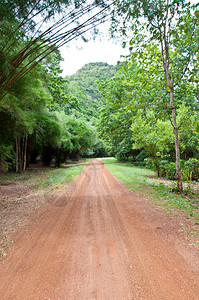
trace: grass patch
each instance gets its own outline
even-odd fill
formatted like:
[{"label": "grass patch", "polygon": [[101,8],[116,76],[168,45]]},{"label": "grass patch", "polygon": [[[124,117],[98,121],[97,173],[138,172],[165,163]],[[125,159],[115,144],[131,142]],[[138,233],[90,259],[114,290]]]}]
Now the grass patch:
[{"label": "grass patch", "polygon": [[64,169],[56,169],[52,172],[49,174],[48,178],[44,180],[41,186],[43,188],[50,185],[58,185],[64,182],[68,182],[74,180],[78,174],[82,171],[86,163],[83,163],[79,164],[73,165]]},{"label": "grass patch", "polygon": [[41,177],[46,175],[47,176],[49,172],[50,172],[54,169],[47,168],[43,168],[41,169],[37,169],[31,170],[33,169],[28,170],[24,173],[23,174],[14,172],[9,172],[5,174],[1,174],[0,180],[0,184],[3,185],[16,184],[20,182],[26,183],[25,182],[27,181],[41,176]]},{"label": "grass patch", "polygon": [[133,167],[134,166],[127,164],[129,163],[123,163],[117,162],[117,160],[113,158],[109,159],[104,160],[104,162],[111,172],[120,180],[126,184],[128,188],[135,190],[140,190],[145,186],[146,186],[148,182],[149,176],[155,176],[155,172],[151,170],[143,168]]},{"label": "grass patch", "polygon": [[[114,159],[108,159],[103,161],[110,171],[131,190],[139,192],[148,197],[152,197],[154,202],[161,206],[162,208],[166,209],[175,214],[179,213],[183,213],[191,219],[195,220],[195,224],[199,224],[198,196],[198,194],[193,192],[191,198],[186,195],[175,193],[175,188],[170,186],[166,186],[162,183],[154,183],[150,177],[154,177],[155,173],[151,170],[135,167],[131,165],[124,163],[119,163]],[[192,197],[194,193],[195,197]]]},{"label": "grass patch", "polygon": [[1,176],[0,181],[0,185],[16,185],[20,183],[20,184],[29,186],[33,189],[42,189],[46,187],[51,185],[56,186],[64,182],[68,182],[74,180],[79,173],[81,172],[84,167],[86,163],[86,161],[84,161],[84,162],[76,164],[70,164],[65,167],[59,168],[47,168],[31,169],[22,174],[18,173],[13,173],[15,172],[4,174],[6,175]]}]

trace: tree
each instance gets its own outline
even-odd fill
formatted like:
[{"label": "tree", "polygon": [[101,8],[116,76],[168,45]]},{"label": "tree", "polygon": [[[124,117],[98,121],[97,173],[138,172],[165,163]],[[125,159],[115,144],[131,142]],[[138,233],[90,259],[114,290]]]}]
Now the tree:
[{"label": "tree", "polygon": [[117,66],[110,65],[107,63],[99,62],[95,62],[97,63],[89,63],[85,65],[73,75],[69,76],[69,80],[73,82],[75,81],[79,86],[80,88],[86,92],[92,98],[93,102],[96,101],[98,106],[104,102],[103,96],[99,90],[98,86],[101,82],[106,80],[109,79],[114,76],[117,70]]},{"label": "tree", "polygon": [[110,155],[114,155],[121,160],[127,160],[130,155],[133,155],[132,144],[132,134],[130,128],[132,123],[131,119],[134,112],[133,106],[131,104],[131,91],[129,88],[128,82],[126,79],[128,75],[126,73],[118,72],[114,77],[108,80],[101,84],[101,91],[103,95],[106,100],[105,106],[101,108],[100,120],[99,127],[100,135],[105,142],[107,151]]},{"label": "tree", "polygon": [[[8,117],[2,119],[2,126],[9,127],[9,133],[11,130],[11,136],[9,140],[11,145],[15,144],[15,150],[16,156],[15,160],[16,166],[16,171],[24,172],[29,159],[29,150],[30,148],[29,143],[30,137],[38,123],[38,114],[42,113],[47,104],[53,103],[56,101],[64,101],[59,95],[59,90],[56,94],[56,98],[54,92],[55,88],[54,79],[58,77],[56,73],[56,68],[58,68],[60,58],[59,53],[53,53],[45,62],[45,69],[43,65],[38,65],[30,72],[25,77],[21,78],[13,84],[9,91],[1,101],[0,104],[0,113],[4,114]],[[3,144],[8,146],[6,140],[6,132],[2,131],[2,138]],[[10,126],[5,120],[9,119],[10,121]],[[53,76],[49,71],[53,68]],[[51,88],[49,88],[50,81],[52,84]]]},{"label": "tree", "polygon": [[65,84],[68,81],[61,76],[62,71],[60,67],[60,63],[63,59],[60,54],[59,50],[55,50],[54,52],[49,55],[43,60],[42,65],[42,66],[45,71],[45,83],[51,95],[52,99],[51,104],[57,103],[58,104],[64,104],[69,102],[69,98],[65,90]]},{"label": "tree", "polygon": [[135,117],[133,117],[132,122],[131,131],[132,129],[133,139],[134,140],[133,147],[135,149],[144,149],[148,152],[151,159],[154,165],[159,177],[160,175],[160,160],[163,155],[168,154],[171,147],[173,146],[174,142],[172,134],[172,127],[169,121],[165,121],[158,119],[155,115],[154,111],[150,110],[146,112],[139,111]]},{"label": "tree", "polygon": [[[183,0],[141,0],[137,1],[133,0],[131,1],[117,1],[115,10],[113,12],[113,24],[112,29],[115,30],[114,26],[118,23],[116,15],[121,17],[123,22],[121,29],[122,34],[128,35],[131,29],[133,33],[133,36],[130,42],[130,50],[139,52],[140,48],[145,47],[145,45],[153,43],[159,45],[161,52],[161,58],[164,72],[164,76],[170,93],[170,102],[166,106],[171,110],[172,116],[172,123],[175,139],[176,161],[176,175],[178,191],[182,191],[182,186],[180,160],[179,137],[178,133],[179,127],[176,118],[176,103],[174,95],[175,90],[183,78],[187,76],[191,71],[193,67],[195,58],[198,48],[198,14],[197,7]],[[133,23],[130,28],[126,26],[128,22]]]},{"label": "tree", "polygon": [[44,111],[37,115],[36,120],[36,125],[33,134],[31,138],[32,140],[32,151],[33,153],[35,149],[37,154],[37,155],[41,155],[41,159],[44,165],[49,167],[53,156],[55,153],[56,149],[60,147],[61,142],[62,130],[61,125],[56,118],[53,113],[49,113],[48,111]]},{"label": "tree", "polygon": [[[107,21],[107,12],[111,5],[106,1],[94,1],[92,4],[82,0],[56,0],[52,1],[48,0],[39,1],[17,0],[11,1],[2,0],[0,7],[0,33],[1,37],[0,44],[0,100],[5,96],[11,86],[19,79],[23,77],[38,64],[42,62],[45,58],[60,47],[69,42],[73,39],[79,36],[83,36],[85,32],[93,30],[102,22]],[[48,20],[52,21],[46,26]]]},{"label": "tree", "polygon": [[[51,96],[47,89],[44,88],[43,76],[42,71],[38,66],[24,78],[21,78],[18,83],[12,86],[12,90],[3,98],[0,104],[0,112],[4,113],[10,121],[11,126],[7,126],[7,124],[2,122],[6,128],[12,131],[12,137],[10,140],[11,143],[15,143],[16,155],[16,171],[24,172],[26,167],[27,155],[28,136],[32,133],[34,128],[36,125],[36,113],[40,111],[45,105]],[[6,135],[6,132],[3,133]]]},{"label": "tree", "polygon": [[0,121],[1,119],[0,126],[0,168],[5,172],[14,168],[15,166],[15,160],[14,141],[13,133],[14,131],[15,123],[12,117],[12,115],[0,110]]},{"label": "tree", "polygon": [[85,152],[86,154],[86,150],[92,147],[92,130],[87,127],[84,121],[75,119],[71,117],[70,117],[66,119],[65,124],[66,127],[70,135],[70,137],[72,145],[71,154],[71,158],[76,159],[78,159],[80,155],[84,155]]}]

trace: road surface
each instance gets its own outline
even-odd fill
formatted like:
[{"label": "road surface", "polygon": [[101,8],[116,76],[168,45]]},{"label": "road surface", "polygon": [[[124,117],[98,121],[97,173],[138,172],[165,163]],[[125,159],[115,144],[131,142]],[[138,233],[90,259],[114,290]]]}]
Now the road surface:
[{"label": "road surface", "polygon": [[0,266],[0,300],[13,300],[45,299],[58,300],[90,300],[97,299],[102,300],[163,299],[190,300],[199,299],[199,285],[197,268],[198,260],[191,259],[187,254],[183,255],[168,236],[162,232],[166,223],[164,212],[160,212],[142,198],[127,190],[109,171],[101,161],[97,160],[88,164],[75,181],[70,184],[66,192],[58,197],[54,202],[50,203],[48,208],[31,228],[21,232],[15,239],[15,246],[8,258]]}]

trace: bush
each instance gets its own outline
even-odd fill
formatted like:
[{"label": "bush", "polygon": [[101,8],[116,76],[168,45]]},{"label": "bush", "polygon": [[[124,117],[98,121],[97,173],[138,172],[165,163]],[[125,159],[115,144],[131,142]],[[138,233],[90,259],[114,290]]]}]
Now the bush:
[{"label": "bush", "polygon": [[[199,160],[194,158],[191,158],[187,161],[183,161],[182,159],[181,164],[182,180],[184,181],[191,180],[189,181],[194,180],[198,181],[199,173]],[[171,180],[175,180],[176,168],[176,163],[172,162],[167,163],[169,162],[166,160],[161,160],[159,164],[159,175],[166,178]]]},{"label": "bush", "polygon": [[186,171],[187,179],[188,180],[194,180],[198,181],[199,173],[199,160],[195,158],[190,158],[189,160],[185,162],[185,166],[187,173]]},{"label": "bush", "polygon": [[153,169],[154,170],[155,169],[154,166],[153,159],[150,157],[148,157],[144,159],[144,161],[146,168]]},{"label": "bush", "polygon": [[162,177],[166,177],[166,170],[165,166],[168,164],[168,160],[160,160],[159,167],[159,175]]},{"label": "bush", "polygon": [[133,166],[134,165],[138,167],[144,167],[149,168],[149,167],[145,165],[147,164],[143,161],[144,162],[133,162]]},{"label": "bush", "polygon": [[142,162],[143,163],[145,159],[149,157],[148,151],[147,153],[144,149],[140,151],[140,152],[136,157],[136,161],[138,162]]},{"label": "bush", "polygon": [[171,162],[167,164],[165,164],[164,168],[165,166],[166,178],[168,179],[175,180],[176,168],[176,163],[172,162]]}]

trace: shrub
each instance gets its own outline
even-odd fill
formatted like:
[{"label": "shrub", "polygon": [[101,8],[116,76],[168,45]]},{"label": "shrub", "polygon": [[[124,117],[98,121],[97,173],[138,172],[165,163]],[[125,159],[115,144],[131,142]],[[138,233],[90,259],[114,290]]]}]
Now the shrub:
[{"label": "shrub", "polygon": [[168,179],[175,180],[176,168],[176,163],[172,162],[171,162],[167,164],[165,164],[164,169],[165,167],[166,177]]},{"label": "shrub", "polygon": [[162,177],[166,177],[166,170],[165,166],[168,164],[168,160],[160,160],[159,165],[159,175]]},{"label": "shrub", "polygon": [[188,176],[187,180],[194,180],[198,181],[199,173],[199,160],[195,158],[190,158],[189,160],[185,162],[185,167],[187,171],[187,178]]},{"label": "shrub", "polygon": [[143,149],[144,150],[139,151],[141,152],[136,156],[136,161],[139,162],[144,162],[145,158],[148,158],[149,156],[148,152]]},{"label": "shrub", "polygon": [[181,172],[182,177],[182,181],[188,181],[189,179],[189,170],[187,166],[183,166],[185,167],[182,167]]},{"label": "shrub", "polygon": [[154,169],[152,170],[156,169],[154,167],[153,159],[149,157],[148,157],[144,159],[145,166],[150,169]]},{"label": "shrub", "polygon": [[[159,172],[159,176],[164,177],[171,180],[175,180],[176,168],[176,163],[172,162],[168,162],[168,160],[166,159],[159,159],[161,160],[156,159],[156,162],[154,159],[150,158],[145,158],[144,163],[145,161],[145,166],[153,169]],[[182,179],[183,181],[194,180],[198,181],[199,175],[199,160],[195,158],[191,158],[187,161],[181,160],[181,167]]]}]

